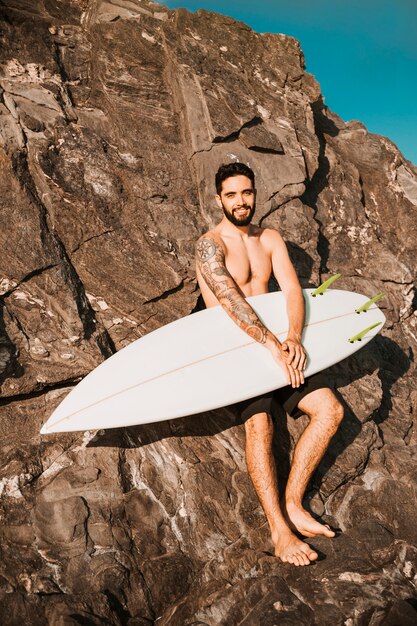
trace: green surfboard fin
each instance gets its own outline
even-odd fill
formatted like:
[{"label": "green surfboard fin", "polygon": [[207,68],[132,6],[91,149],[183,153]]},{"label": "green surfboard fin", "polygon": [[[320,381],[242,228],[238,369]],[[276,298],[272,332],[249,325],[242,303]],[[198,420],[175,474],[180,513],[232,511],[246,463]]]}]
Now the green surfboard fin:
[{"label": "green surfboard fin", "polygon": [[375,303],[386,295],[385,293],[381,293],[369,300],[363,305],[354,311],[358,314],[363,313],[361,312],[366,312],[373,303]]},{"label": "green surfboard fin", "polygon": [[382,324],[382,322],[378,322],[368,327],[359,333],[347,340],[351,343],[352,343],[356,341],[361,341],[362,338],[370,331],[378,326]]},{"label": "green surfboard fin", "polygon": [[318,295],[323,295],[327,290],[331,284],[339,278],[342,276],[339,272],[328,279],[324,282],[313,292],[311,294],[312,297],[316,297]]}]

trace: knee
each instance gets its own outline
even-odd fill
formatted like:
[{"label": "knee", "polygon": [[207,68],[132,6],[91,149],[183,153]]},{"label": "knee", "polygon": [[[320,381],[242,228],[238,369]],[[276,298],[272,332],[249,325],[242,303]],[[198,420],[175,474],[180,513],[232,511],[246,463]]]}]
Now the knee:
[{"label": "knee", "polygon": [[268,413],[264,412],[253,415],[245,421],[245,429],[246,435],[264,435],[272,436],[273,432],[273,422],[271,417]]},{"label": "knee", "polygon": [[340,401],[335,397],[334,401],[331,406],[330,413],[331,411],[331,419],[334,425],[334,427],[335,431],[336,431],[343,419],[344,415],[344,408]]},{"label": "knee", "polygon": [[328,429],[335,433],[344,417],[344,407],[333,393],[332,397],[328,398],[317,410],[314,415],[311,416],[311,419],[315,419],[322,422],[325,422]]}]

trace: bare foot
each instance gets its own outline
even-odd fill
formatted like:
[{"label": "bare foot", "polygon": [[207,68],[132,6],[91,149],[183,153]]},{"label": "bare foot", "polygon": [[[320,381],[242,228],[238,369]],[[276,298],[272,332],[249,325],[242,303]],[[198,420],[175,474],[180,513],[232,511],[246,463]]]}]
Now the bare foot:
[{"label": "bare foot", "polygon": [[297,538],[292,532],[288,530],[280,533],[277,537],[272,537],[275,547],[275,555],[280,558],[283,562],[287,562],[299,566],[304,566],[309,564],[318,558],[318,554],[306,543]]},{"label": "bare foot", "polygon": [[335,536],[337,534],[327,525],[322,524],[313,518],[304,508],[291,503],[289,503],[281,507],[291,529],[297,531],[305,537],[313,537],[317,535],[323,535],[330,538]]}]

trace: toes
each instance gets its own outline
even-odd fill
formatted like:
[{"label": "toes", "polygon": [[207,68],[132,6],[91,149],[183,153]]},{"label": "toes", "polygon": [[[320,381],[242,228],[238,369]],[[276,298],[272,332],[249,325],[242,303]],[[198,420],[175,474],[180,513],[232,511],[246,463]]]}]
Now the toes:
[{"label": "toes", "polygon": [[298,555],[292,554],[287,557],[287,562],[288,562],[296,566],[299,566],[299,562],[297,556]]},{"label": "toes", "polygon": [[300,560],[302,565],[307,565],[310,563],[309,559],[305,553],[301,552],[297,555],[299,559]]},{"label": "toes", "polygon": [[330,528],[330,526],[326,524],[324,527],[325,530],[324,531],[325,536],[329,537],[333,537],[337,534]]},{"label": "toes", "polygon": [[310,562],[308,556],[300,550],[296,553],[291,555],[291,563],[297,566],[304,566],[309,564]]},{"label": "toes", "polygon": [[307,535],[309,534],[303,532],[304,536],[311,536],[322,535],[331,538],[335,536],[335,532],[327,525],[322,524],[318,522],[317,522],[313,533],[313,529],[311,535]]},{"label": "toes", "polygon": [[309,561],[312,561],[317,559],[318,557],[318,553],[313,550],[308,544],[305,544],[302,549],[304,554]]},{"label": "toes", "polygon": [[284,562],[288,563],[297,567],[302,566],[306,566],[318,558],[318,553],[311,548],[309,544],[299,541],[294,536],[294,540],[290,542],[288,546],[283,546],[282,551],[277,546],[275,554]]}]

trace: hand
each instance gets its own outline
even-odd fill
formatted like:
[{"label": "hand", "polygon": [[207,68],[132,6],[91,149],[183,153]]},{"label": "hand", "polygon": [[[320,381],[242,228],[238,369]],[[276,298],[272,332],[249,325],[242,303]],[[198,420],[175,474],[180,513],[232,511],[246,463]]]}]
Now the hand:
[{"label": "hand", "polygon": [[282,350],[286,353],[287,363],[293,367],[301,372],[305,369],[306,361],[306,354],[304,348],[299,340],[288,337],[282,344]]},{"label": "hand", "polygon": [[272,342],[268,342],[267,346],[269,349],[274,359],[283,370],[286,376],[288,384],[295,388],[300,386],[304,381],[304,377],[302,371],[298,369],[294,368],[294,366],[288,362],[288,357],[286,351],[283,350],[283,346],[276,340]]}]

